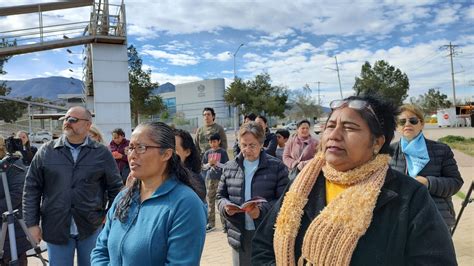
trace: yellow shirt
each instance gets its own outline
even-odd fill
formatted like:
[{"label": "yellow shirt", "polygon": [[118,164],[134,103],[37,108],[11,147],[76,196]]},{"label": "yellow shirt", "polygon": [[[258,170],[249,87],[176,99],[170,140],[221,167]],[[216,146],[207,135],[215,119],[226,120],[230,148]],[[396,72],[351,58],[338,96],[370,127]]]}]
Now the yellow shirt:
[{"label": "yellow shirt", "polygon": [[325,183],[326,191],[326,203],[328,204],[334,199],[347,188],[350,186],[337,184],[336,183],[332,183],[328,180],[326,179]]}]

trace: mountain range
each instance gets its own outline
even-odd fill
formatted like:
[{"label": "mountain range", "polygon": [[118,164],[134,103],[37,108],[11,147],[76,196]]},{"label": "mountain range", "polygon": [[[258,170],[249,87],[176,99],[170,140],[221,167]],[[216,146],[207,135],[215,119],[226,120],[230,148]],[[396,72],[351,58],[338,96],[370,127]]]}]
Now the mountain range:
[{"label": "mountain range", "polygon": [[37,78],[25,80],[5,81],[7,87],[11,87],[11,92],[6,96],[15,97],[24,97],[31,96],[35,98],[43,98],[48,99],[53,101],[58,99],[58,94],[78,94],[82,93],[82,81],[78,79],[54,76],[53,77],[41,78]]}]

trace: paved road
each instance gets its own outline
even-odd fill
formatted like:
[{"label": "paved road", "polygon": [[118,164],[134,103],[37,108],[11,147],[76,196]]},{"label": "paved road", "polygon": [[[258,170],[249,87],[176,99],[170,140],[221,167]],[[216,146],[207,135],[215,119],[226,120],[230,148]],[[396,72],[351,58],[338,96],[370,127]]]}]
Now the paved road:
[{"label": "paved road", "polygon": [[[457,229],[453,237],[459,266],[470,266],[474,260],[474,203],[470,203],[465,209]],[[221,225],[217,222],[217,229],[207,234],[203,255],[202,256],[201,265],[232,265],[231,250],[227,242],[226,235],[222,232]],[[464,180],[464,184],[461,190],[465,195],[474,177],[474,158],[460,152],[454,150],[455,159],[456,159],[461,173]],[[445,128],[427,127],[424,131],[426,137],[434,140],[447,135],[459,135],[467,137],[474,137],[474,128]],[[458,214],[461,207],[462,200],[456,196],[453,199],[455,208]],[[228,132],[229,147],[232,147],[235,138],[232,132]],[[30,265],[41,265],[37,259],[29,258]]]}]

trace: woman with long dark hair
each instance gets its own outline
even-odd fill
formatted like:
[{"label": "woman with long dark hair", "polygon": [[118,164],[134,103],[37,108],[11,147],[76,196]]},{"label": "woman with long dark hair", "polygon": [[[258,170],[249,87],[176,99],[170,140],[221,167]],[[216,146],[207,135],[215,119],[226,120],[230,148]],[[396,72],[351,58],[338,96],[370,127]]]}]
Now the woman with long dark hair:
[{"label": "woman with long dark hair", "polygon": [[103,230],[98,238],[96,246],[91,255],[92,265],[199,265],[202,251],[204,246],[206,219],[206,208],[193,190],[190,180],[190,173],[182,164],[176,151],[174,130],[166,124],[159,122],[139,124],[132,134],[127,152],[131,171],[130,175],[135,178],[130,186],[121,192],[114,201],[107,215],[107,220]]},{"label": "woman with long dark hair", "polygon": [[180,129],[175,129],[176,153],[180,158],[184,165],[191,173],[191,182],[192,182],[196,192],[203,202],[206,202],[206,187],[204,179],[201,176],[201,159],[193,140],[191,135],[187,131]]}]

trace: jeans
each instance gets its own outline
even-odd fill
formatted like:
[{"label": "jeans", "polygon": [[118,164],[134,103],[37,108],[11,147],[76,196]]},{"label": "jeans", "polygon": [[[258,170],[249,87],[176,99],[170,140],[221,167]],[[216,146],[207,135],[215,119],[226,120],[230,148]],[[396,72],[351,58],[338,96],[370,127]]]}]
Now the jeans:
[{"label": "jeans", "polygon": [[48,251],[48,255],[51,266],[74,266],[74,258],[76,248],[77,250],[77,265],[82,266],[90,266],[90,255],[94,247],[95,247],[97,238],[102,228],[101,226],[99,229],[95,231],[92,235],[85,239],[80,240],[76,237],[71,236],[67,244],[63,245],[59,245],[47,243]]}]

